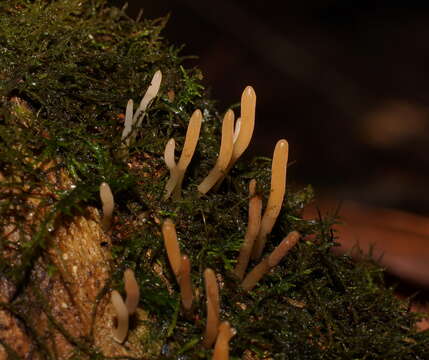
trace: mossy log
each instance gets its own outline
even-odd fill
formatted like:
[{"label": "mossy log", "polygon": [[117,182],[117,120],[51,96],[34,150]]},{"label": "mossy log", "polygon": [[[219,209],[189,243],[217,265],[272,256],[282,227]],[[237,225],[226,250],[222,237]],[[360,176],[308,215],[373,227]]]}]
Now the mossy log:
[{"label": "mossy log", "polygon": [[[339,220],[325,215],[313,221],[302,219],[302,210],[313,198],[312,187],[298,188],[289,180],[286,195],[272,231],[267,235],[262,257],[271,253],[289,232],[298,231],[302,238],[278,264],[268,271],[250,293],[242,288],[234,270],[246,230],[250,181],[255,178],[258,185],[250,196],[268,200],[270,191],[271,159],[259,158],[250,161],[238,160],[219,187],[201,195],[198,187],[216,163],[220,146],[222,119],[201,84],[202,73],[197,69],[186,69],[180,50],[162,38],[161,31],[167,20],[130,19],[121,9],[110,8],[101,0],[9,0],[0,4],[0,359],[105,359],[113,357],[140,359],[199,359],[213,357],[213,349],[206,349],[202,342],[206,321],[206,308],[203,273],[206,268],[213,269],[219,286],[220,320],[237,330],[227,347],[231,358],[256,359],[343,359],[347,358],[402,359],[426,358],[429,351],[429,333],[416,331],[418,316],[409,312],[408,303],[397,299],[384,282],[383,271],[369,260],[355,263],[347,256],[335,257],[330,250],[336,244],[331,225]],[[190,116],[198,108],[203,116],[198,143],[184,179],[180,199],[165,199],[165,187],[170,173],[162,157],[168,140],[174,138],[178,153],[182,150]],[[112,330],[116,325],[110,294],[114,289],[124,296],[123,272],[131,268],[141,289],[137,313],[130,318],[130,330],[122,345],[113,339]],[[163,242],[161,225],[168,218],[175,223],[180,250],[189,257],[190,275],[194,295],[191,309],[182,310],[179,290],[180,276],[171,269]],[[159,69],[162,73],[161,87],[126,143],[122,138],[126,108],[130,98],[138,104]],[[102,183],[109,184],[116,202],[109,227],[101,228],[99,189]],[[258,263],[250,260],[249,269]]]}]

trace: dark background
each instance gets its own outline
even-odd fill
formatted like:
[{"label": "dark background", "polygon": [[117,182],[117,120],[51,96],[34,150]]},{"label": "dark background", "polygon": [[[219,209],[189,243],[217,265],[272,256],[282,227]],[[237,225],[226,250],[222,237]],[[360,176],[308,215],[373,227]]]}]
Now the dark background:
[{"label": "dark background", "polygon": [[[154,18],[170,14],[170,20],[163,34],[171,42],[177,45],[185,44],[183,55],[197,55],[200,59],[187,61],[186,67],[197,66],[203,70],[205,84],[211,91],[212,97],[219,101],[218,108],[222,112],[230,105],[239,101],[241,92],[246,85],[253,85],[257,94],[257,117],[254,141],[249,153],[271,156],[276,140],[286,138],[290,144],[290,160],[293,164],[288,171],[288,177],[301,184],[312,183],[319,193],[339,199],[354,199],[377,205],[429,214],[429,110],[428,62],[429,54],[429,5],[400,5],[390,1],[361,1],[353,3],[341,1],[273,2],[223,1],[160,0],[156,1],[130,1],[127,11],[130,16],[136,17],[140,8],[144,10],[143,17]],[[123,1],[110,1],[117,6],[123,5]]]}]

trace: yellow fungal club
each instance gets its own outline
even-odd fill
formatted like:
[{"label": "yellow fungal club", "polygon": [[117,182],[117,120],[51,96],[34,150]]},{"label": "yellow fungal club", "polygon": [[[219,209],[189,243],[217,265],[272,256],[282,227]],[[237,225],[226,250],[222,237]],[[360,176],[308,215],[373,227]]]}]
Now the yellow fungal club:
[{"label": "yellow fungal club", "polygon": [[273,227],[280,212],[283,202],[286,189],[286,173],[288,158],[288,142],[283,139],[278,141],[275,147],[272,163],[271,180],[271,189],[266,208],[262,218],[259,234],[255,242],[252,254],[252,259],[259,259],[261,255],[266,242],[267,238]]},{"label": "yellow fungal club", "polygon": [[120,294],[114,289],[111,294],[111,301],[112,305],[115,310],[116,314],[117,325],[113,330],[113,336],[114,340],[120,343],[124,342],[128,332],[129,324],[129,314],[126,306]]},{"label": "yellow fungal club", "polygon": [[111,225],[114,206],[114,198],[111,190],[109,185],[105,182],[104,182],[100,184],[99,191],[100,197],[102,204],[102,208],[103,212],[102,223],[103,230],[106,231],[110,229]]},{"label": "yellow fungal club", "polygon": [[176,200],[180,198],[182,184],[186,170],[194,154],[199,137],[202,120],[202,115],[201,111],[196,109],[190,119],[188,126],[183,149],[179,161],[175,166],[170,168],[174,162],[174,147],[171,140],[167,143],[166,149],[164,153],[166,162],[168,161],[167,165],[170,169],[170,177],[166,184],[164,200],[168,199],[173,193],[173,199]]},{"label": "yellow fungal club", "polygon": [[207,268],[204,272],[205,287],[206,293],[207,316],[207,320],[205,333],[203,339],[203,345],[206,349],[211,348],[216,339],[218,333],[219,321],[220,306],[219,291],[216,279],[216,275],[212,269]]},{"label": "yellow fungal club", "polygon": [[166,249],[168,258],[172,269],[175,276],[177,280],[180,274],[182,261],[181,256],[179,245],[177,238],[177,235],[174,223],[171,219],[166,219],[162,226],[162,232],[164,240],[164,244]]},{"label": "yellow fungal club", "polygon": [[218,158],[216,163],[214,167],[203,181],[198,187],[198,191],[202,194],[206,194],[222,177],[225,173],[229,163],[233,152],[233,143],[234,121],[234,114],[232,110],[228,110],[224,117],[222,127],[222,134],[220,150]]}]

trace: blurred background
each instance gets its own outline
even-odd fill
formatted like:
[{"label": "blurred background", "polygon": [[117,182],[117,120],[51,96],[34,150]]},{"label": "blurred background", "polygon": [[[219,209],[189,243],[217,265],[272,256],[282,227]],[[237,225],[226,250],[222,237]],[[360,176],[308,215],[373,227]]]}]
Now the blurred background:
[{"label": "blurred background", "polygon": [[[230,0],[207,1],[183,0],[129,1],[127,11],[134,19],[142,8],[144,17],[155,18],[170,14],[170,19],[163,34],[172,44],[185,45],[182,55],[198,55],[197,59],[187,60],[186,67],[197,66],[202,69],[206,86],[222,112],[238,101],[245,86],[252,85],[257,93],[257,118],[254,139],[247,155],[255,154],[271,156],[275,142],[286,137],[290,145],[288,177],[299,184],[313,184],[324,208],[333,208],[343,200],[342,215],[347,226],[338,229],[343,251],[347,251],[358,242],[365,251],[377,244],[375,253],[390,272],[408,282],[429,288],[429,218],[416,215],[429,215],[429,67],[429,3],[416,4],[401,2],[364,0],[352,3],[336,0],[296,2],[282,2]],[[122,6],[123,0],[110,0],[113,5]]]}]

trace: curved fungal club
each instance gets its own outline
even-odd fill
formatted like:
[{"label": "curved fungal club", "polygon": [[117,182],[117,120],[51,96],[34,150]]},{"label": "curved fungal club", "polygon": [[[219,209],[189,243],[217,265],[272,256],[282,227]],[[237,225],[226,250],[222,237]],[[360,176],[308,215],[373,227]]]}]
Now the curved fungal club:
[{"label": "curved fungal club", "polygon": [[102,182],[99,188],[100,197],[102,204],[102,209],[103,213],[102,222],[102,227],[104,231],[108,231],[110,229],[112,220],[114,205],[114,198],[110,186],[106,182]]},{"label": "curved fungal club", "polygon": [[234,144],[233,145],[234,127],[234,113],[232,110],[228,110],[224,117],[222,127],[222,135],[219,155],[214,167],[203,181],[198,187],[198,191],[202,194],[206,194],[225,174],[230,161],[233,154],[233,150]]},{"label": "curved fungal club", "polygon": [[111,302],[114,309],[116,313],[116,321],[117,323],[113,330],[113,339],[119,343],[123,343],[127,337],[129,325],[129,313],[124,301],[118,291],[113,290],[111,294]]},{"label": "curved fungal club", "polygon": [[286,173],[288,158],[288,142],[283,139],[278,141],[275,147],[272,163],[271,180],[271,188],[266,208],[262,218],[259,232],[253,248],[252,257],[254,259],[258,259],[260,258],[268,236],[272,229],[280,212],[283,202],[286,189]]},{"label": "curved fungal club", "polygon": [[211,348],[217,337],[219,324],[220,304],[219,291],[215,273],[212,269],[208,268],[204,271],[204,278],[206,295],[207,317],[206,328],[205,333],[203,339],[203,346],[207,348]]},{"label": "curved fungal club", "polygon": [[122,142],[128,147],[135,137],[132,133],[133,129],[140,127],[143,119],[146,113],[148,107],[157,95],[160,88],[161,83],[162,79],[162,72],[159,70],[157,70],[154,75],[149,86],[138,107],[135,113],[133,115],[133,106],[134,104],[132,99],[128,100],[126,108],[125,120],[124,127],[121,138]]},{"label": "curved fungal club", "polygon": [[184,146],[179,160],[177,164],[174,161],[174,152],[175,144],[173,139],[170,139],[166,147],[164,155],[167,166],[170,171],[170,177],[165,186],[165,193],[164,200],[168,199],[173,193],[173,199],[176,200],[180,198],[181,194],[181,189],[185,173],[194,153],[198,142],[202,120],[202,113],[197,108],[192,115],[189,122],[186,134]]}]

